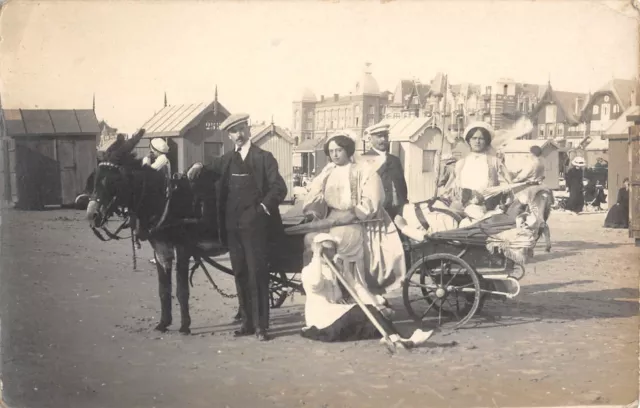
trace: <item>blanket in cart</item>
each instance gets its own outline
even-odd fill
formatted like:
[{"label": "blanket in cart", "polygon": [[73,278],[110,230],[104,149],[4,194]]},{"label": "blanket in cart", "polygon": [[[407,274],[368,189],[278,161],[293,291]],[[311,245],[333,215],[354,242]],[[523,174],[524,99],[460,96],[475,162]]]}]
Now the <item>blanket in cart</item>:
[{"label": "blanket in cart", "polygon": [[464,228],[446,231],[437,232],[429,235],[427,239],[438,241],[452,241],[474,246],[484,246],[491,253],[498,252],[503,254],[507,258],[520,265],[526,263],[528,251],[535,246],[537,237],[536,231],[528,225],[518,223],[515,218],[503,214],[499,214],[477,222]]}]

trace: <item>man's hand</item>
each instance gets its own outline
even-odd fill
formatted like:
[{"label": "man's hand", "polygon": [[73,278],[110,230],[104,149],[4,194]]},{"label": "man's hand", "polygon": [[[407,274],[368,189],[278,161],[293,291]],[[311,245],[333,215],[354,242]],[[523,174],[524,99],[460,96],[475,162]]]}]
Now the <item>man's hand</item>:
[{"label": "man's hand", "polygon": [[187,174],[187,178],[191,181],[192,181],[199,177],[200,174],[203,168],[203,167],[202,163],[196,163],[188,170]]}]

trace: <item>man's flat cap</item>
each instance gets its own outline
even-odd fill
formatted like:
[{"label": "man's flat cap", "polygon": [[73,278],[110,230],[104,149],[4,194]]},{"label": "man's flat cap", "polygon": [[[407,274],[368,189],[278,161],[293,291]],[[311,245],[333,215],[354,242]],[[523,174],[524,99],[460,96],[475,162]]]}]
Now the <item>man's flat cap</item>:
[{"label": "man's flat cap", "polygon": [[375,135],[379,134],[388,133],[389,131],[390,126],[391,125],[387,124],[380,123],[375,125],[371,126],[365,130],[365,134],[366,133],[370,135]]},{"label": "man's flat cap", "polygon": [[221,123],[220,128],[221,130],[226,131],[234,127],[243,123],[247,123],[249,119],[250,115],[245,113],[237,113],[229,116]]}]

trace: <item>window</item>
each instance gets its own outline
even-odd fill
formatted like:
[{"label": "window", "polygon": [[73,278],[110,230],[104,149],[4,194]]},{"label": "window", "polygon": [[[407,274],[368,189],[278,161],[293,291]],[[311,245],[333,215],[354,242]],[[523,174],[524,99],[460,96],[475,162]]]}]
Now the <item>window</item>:
[{"label": "window", "polygon": [[545,112],[545,123],[556,123],[557,115],[557,110],[555,105],[546,105]]},{"label": "window", "polygon": [[609,117],[610,107],[610,105],[608,104],[602,104],[602,109],[601,113],[603,117]]},{"label": "window", "polygon": [[561,125],[558,125],[557,130],[557,135],[559,136],[563,136],[564,132],[564,130],[563,125],[559,124]]},{"label": "window", "polygon": [[504,96],[508,95],[508,85],[504,85],[503,90],[503,94]]},{"label": "window", "polygon": [[206,165],[213,164],[214,158],[220,157],[222,153],[222,143],[218,142],[204,142],[204,161]]},{"label": "window", "polygon": [[613,113],[619,113],[619,105],[617,104],[616,103],[613,107]]},{"label": "window", "polygon": [[434,172],[435,166],[436,150],[424,150],[423,153],[422,173],[427,173]]},{"label": "window", "polygon": [[600,114],[599,113],[599,106],[597,105],[593,105],[593,109],[592,111],[594,115]]},{"label": "window", "polygon": [[375,121],[373,117],[371,117],[369,118],[369,122],[368,126],[373,126],[375,123]]},{"label": "window", "polygon": [[369,114],[373,115],[375,113],[375,109],[373,105],[370,105],[369,108]]},{"label": "window", "polygon": [[540,137],[544,137],[545,135],[545,130],[543,126],[540,126],[540,130],[539,128],[540,133]]}]

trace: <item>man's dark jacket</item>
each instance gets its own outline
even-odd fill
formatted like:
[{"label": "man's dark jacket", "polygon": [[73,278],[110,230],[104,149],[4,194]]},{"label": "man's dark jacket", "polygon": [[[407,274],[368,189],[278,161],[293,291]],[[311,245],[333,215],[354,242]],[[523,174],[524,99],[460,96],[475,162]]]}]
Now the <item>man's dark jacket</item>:
[{"label": "man's dark jacket", "polygon": [[[407,184],[405,180],[404,173],[400,159],[396,156],[387,153],[385,163],[377,170],[382,182],[385,194],[384,208],[386,208],[388,213],[390,208],[393,212],[399,212],[401,207],[408,202]],[[395,187],[398,201],[393,209],[393,184]],[[379,155],[379,153],[373,149],[371,149],[365,155]]]},{"label": "man's dark jacket", "polygon": [[[250,167],[252,175],[260,192],[260,199],[270,213],[268,227],[269,242],[273,242],[284,233],[279,207],[286,196],[287,190],[286,184],[279,172],[277,162],[271,153],[252,144],[244,161]],[[230,176],[229,171],[232,158],[236,150],[231,150],[215,160],[212,164],[204,167],[204,173],[209,173],[209,177],[202,173],[208,180],[212,176],[216,181],[216,197],[217,223],[221,242],[227,245],[226,216],[228,185]]]}]

